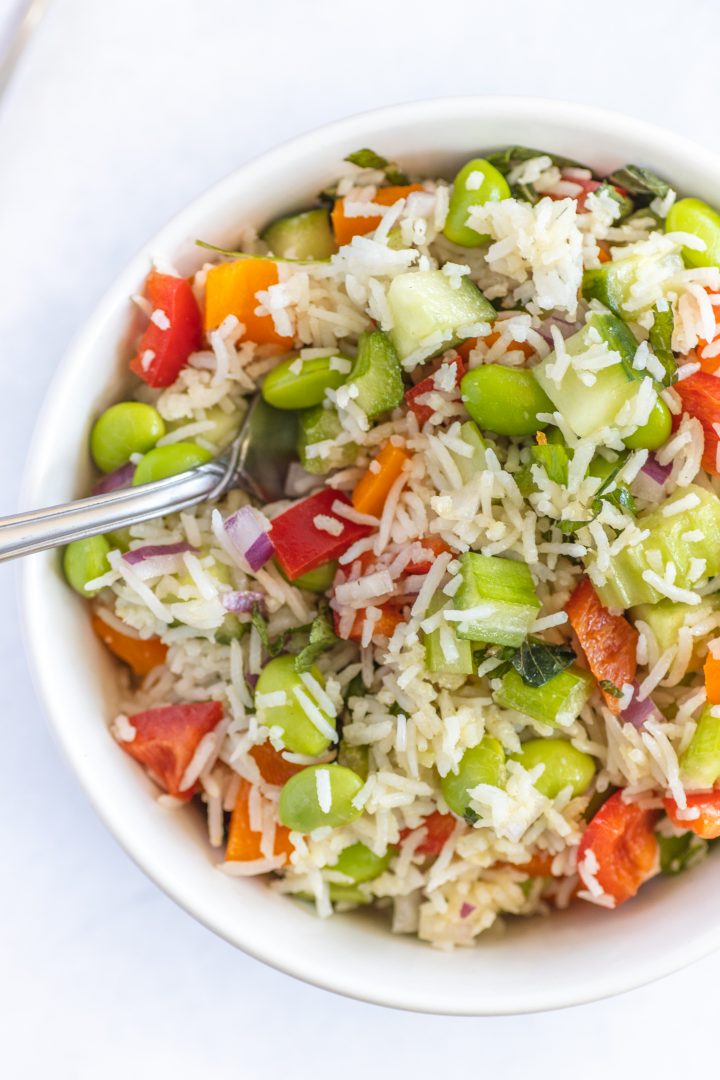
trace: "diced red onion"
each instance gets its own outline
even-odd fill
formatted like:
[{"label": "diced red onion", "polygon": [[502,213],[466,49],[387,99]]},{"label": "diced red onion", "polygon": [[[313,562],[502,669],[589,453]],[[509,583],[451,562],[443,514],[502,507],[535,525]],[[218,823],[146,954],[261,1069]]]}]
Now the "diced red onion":
[{"label": "diced red onion", "polygon": [[628,723],[638,729],[642,728],[645,722],[650,716],[656,712],[656,707],[649,697],[639,702],[637,697],[638,685],[635,681],[634,685],[633,696],[629,705],[619,714],[623,723]]},{"label": "diced red onion", "polygon": [[660,464],[652,452],[636,477],[631,486],[633,494],[648,501],[655,501],[661,496],[664,485],[672,470],[670,465],[665,466]]},{"label": "diced red onion", "polygon": [[665,465],[661,465],[654,453],[650,453],[646,461],[641,470],[658,484],[663,485],[669,476],[672,470],[671,464]]},{"label": "diced red onion", "polygon": [[460,908],[460,918],[464,919],[468,917],[476,910],[476,906],[467,902],[463,902]]},{"label": "diced red onion", "polygon": [[263,593],[252,591],[231,591],[224,594],[221,598],[223,606],[227,611],[234,613],[244,613],[251,612],[256,605],[265,613],[266,607],[266,599]]},{"label": "diced red onion", "polygon": [[246,672],[245,677],[246,681],[250,689],[254,691],[256,687],[259,680],[259,674],[247,673]]},{"label": "diced red onion", "polygon": [[103,477],[92,489],[92,494],[97,495],[106,493],[130,486],[132,482],[136,466],[129,462]]},{"label": "diced red onion", "polygon": [[248,505],[243,507],[224,521],[224,528],[232,543],[254,572],[258,570],[272,557],[274,549],[267,532],[268,523],[266,517]]},{"label": "diced red onion", "polygon": [[538,330],[540,334],[549,345],[554,346],[553,336],[550,330],[551,326],[555,326],[560,332],[563,338],[566,339],[576,333],[578,328],[576,323],[571,323],[554,316],[550,316],[543,322],[542,327]]},{"label": "diced red onion", "polygon": [[149,559],[162,556],[169,556],[189,552],[193,552],[198,550],[186,542],[178,542],[164,545],[145,545],[129,551],[123,555],[123,558],[128,564],[133,565],[144,562]]}]

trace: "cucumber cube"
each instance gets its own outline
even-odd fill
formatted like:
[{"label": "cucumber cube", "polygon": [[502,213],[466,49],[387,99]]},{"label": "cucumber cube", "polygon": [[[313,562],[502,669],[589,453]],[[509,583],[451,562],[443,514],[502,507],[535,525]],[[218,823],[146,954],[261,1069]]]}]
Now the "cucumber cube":
[{"label": "cucumber cube", "polygon": [[[428,672],[436,674],[447,674],[472,675],[474,670],[472,648],[469,641],[460,639],[450,624],[446,622],[439,628],[424,635],[425,653],[425,666]],[[438,591],[433,598],[428,608],[428,616],[437,612],[443,604],[448,602],[448,598]],[[447,654],[444,647],[449,636],[450,646]]]},{"label": "cucumber cube", "polygon": [[270,224],[261,234],[261,238],[268,246],[275,256],[286,259],[319,261],[327,259],[338,250],[331,228],[328,209],[318,208],[282,218]]},{"label": "cucumber cube", "polygon": [[[358,453],[358,446],[353,442],[337,444],[335,441],[343,430],[337,412],[333,409],[327,409],[320,405],[300,412],[299,420],[298,455],[303,468],[309,473],[323,475],[336,468],[343,468],[352,464]],[[319,455],[311,453],[309,447],[321,443],[326,444]]]},{"label": "cucumber cube", "polygon": [[568,727],[575,721],[594,690],[594,681],[588,673],[573,665],[556,675],[541,687],[533,687],[525,682],[513,667],[502,677],[501,685],[494,693],[494,699],[498,705],[520,712],[539,722],[555,727]]},{"label": "cucumber cube", "polygon": [[372,420],[396,407],[402,402],[405,389],[400,365],[396,351],[389,337],[379,329],[361,335],[358,345],[358,353],[346,385],[355,387],[357,392],[353,398],[354,403]]},{"label": "cucumber cube", "polygon": [[422,354],[419,361],[441,352],[469,335],[460,331],[479,323],[493,323],[496,318],[495,309],[468,277],[461,277],[459,288],[454,286],[449,276],[438,269],[401,274],[394,278],[388,290],[387,299],[393,321],[393,329],[389,333],[402,362],[420,350]]},{"label": "cucumber cube", "polygon": [[702,713],[691,741],[681,756],[680,763],[683,782],[686,787],[694,789],[711,789],[720,777],[720,719],[711,715],[711,709],[709,708]]},{"label": "cucumber cube", "polygon": [[540,605],[529,568],[525,563],[497,557],[468,552],[460,556],[460,571],[462,582],[455,596],[455,606],[459,610],[468,612],[467,620],[457,622],[457,634],[460,639],[517,647],[523,642],[536,618]]}]

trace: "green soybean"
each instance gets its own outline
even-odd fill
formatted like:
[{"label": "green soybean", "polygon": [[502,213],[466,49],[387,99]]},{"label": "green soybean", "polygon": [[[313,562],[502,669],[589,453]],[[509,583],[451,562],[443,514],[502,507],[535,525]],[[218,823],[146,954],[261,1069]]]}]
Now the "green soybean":
[{"label": "green soybean", "polygon": [[[282,729],[284,746],[292,752],[313,756],[323,753],[330,744],[331,739],[314,725],[301,705],[301,700],[307,698],[314,704],[311,694],[295,669],[295,658],[289,654],[271,659],[260,672],[255,694],[260,696],[272,693],[285,693],[285,704],[264,707],[261,702],[258,708],[259,722],[270,728],[276,726]],[[318,707],[327,726],[334,730],[336,725],[335,719]],[[324,683],[323,675],[314,666],[309,673],[322,687]],[[301,695],[299,700],[296,691]]]},{"label": "green soybean", "polygon": [[695,250],[687,247],[683,248],[683,257],[686,264],[695,267],[720,266],[720,213],[704,202],[695,198],[686,198],[678,201],[669,210],[665,224],[666,232],[682,232],[692,234],[705,242],[704,250]]},{"label": "green soybean", "polygon": [[[337,353],[337,356],[319,357],[304,360],[297,356],[288,357],[269,372],[262,386],[262,396],[270,405],[282,410],[299,410],[319,405],[324,401],[326,389],[338,389],[346,380],[350,370],[348,363],[353,363],[347,358]],[[337,359],[343,362],[339,367],[347,367],[346,371],[337,370]]]},{"label": "green soybean", "polygon": [[105,473],[112,472],[127,463],[134,452],[144,454],[155,446],[157,442],[165,433],[165,425],[158,411],[150,405],[138,402],[121,402],[106,409],[94,424],[90,438],[90,451],[95,464]]},{"label": "green soybean", "polygon": [[441,779],[440,783],[443,796],[449,808],[461,818],[467,813],[470,801],[468,790],[482,783],[502,788],[505,781],[505,755],[499,740],[486,735],[478,745],[467,750],[460,761],[457,773],[449,773]]},{"label": "green soybean", "polygon": [[71,542],[64,550],[63,559],[63,568],[66,579],[73,589],[81,595],[87,597],[94,595],[97,590],[87,590],[85,586],[89,582],[105,574],[110,568],[107,557],[111,547],[107,539],[103,536],[96,536]]},{"label": "green soybean", "polygon": [[[335,828],[348,824],[357,818],[361,812],[352,802],[363,787],[363,780],[352,770],[336,764],[309,766],[291,777],[282,788],[278,808],[279,821],[291,830],[303,833],[309,833],[323,826]],[[317,777],[322,770],[328,774],[330,790],[330,807],[326,810],[321,807],[318,797],[318,786],[323,784]]]},{"label": "green soybean", "polygon": [[[333,561],[324,564],[292,580],[294,586],[318,593],[324,593],[330,588],[333,582],[337,568],[337,562]],[[276,563],[277,568],[284,580],[289,581],[280,565]]]},{"label": "green soybean", "polygon": [[369,748],[365,745],[355,745],[349,744],[346,740],[341,739],[339,745],[337,759],[338,764],[348,767],[361,776],[362,780],[367,780],[369,773]]},{"label": "green soybean", "polygon": [[475,206],[482,205],[490,201],[499,201],[509,198],[511,194],[509,186],[504,176],[489,162],[481,158],[476,158],[465,164],[455,177],[443,234],[453,243],[466,247],[476,247],[487,242],[490,238],[477,232],[466,224],[470,210]]},{"label": "green soybean", "polygon": [[204,448],[196,444],[187,442],[179,442],[150,450],[141,460],[136,468],[133,480],[135,486],[170,477],[189,470],[206,463],[212,459],[212,454]]},{"label": "green soybean", "polygon": [[489,364],[473,369],[464,376],[461,383],[462,398],[470,415],[482,430],[501,435],[514,436],[528,436],[545,427],[547,423],[538,421],[538,413],[554,411],[554,406],[529,369],[510,368],[497,364]]},{"label": "green soybean", "polygon": [[662,446],[669,438],[672,428],[672,416],[668,407],[662,399],[658,398],[647,422],[624,440],[625,446],[632,450],[644,449],[653,450]]},{"label": "green soybean", "polygon": [[574,797],[584,793],[590,784],[596,771],[594,760],[591,756],[578,750],[567,740],[555,738],[538,738],[523,743],[519,753],[512,755],[513,760],[520,762],[526,770],[530,770],[539,764],[544,764],[544,771],[535,782],[535,786],[539,792],[552,800],[564,789],[570,787]]},{"label": "green soybean", "polygon": [[387,849],[383,855],[378,856],[362,842],[357,842],[342,850],[336,862],[331,869],[340,873],[351,879],[354,884],[358,884],[370,881],[378,877],[389,866],[394,853],[392,849]]}]

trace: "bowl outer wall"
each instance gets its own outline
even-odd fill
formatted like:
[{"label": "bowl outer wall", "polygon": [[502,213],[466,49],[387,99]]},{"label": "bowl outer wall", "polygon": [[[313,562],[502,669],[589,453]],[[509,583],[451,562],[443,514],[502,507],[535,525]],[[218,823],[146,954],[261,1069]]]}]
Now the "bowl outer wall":
[{"label": "bowl outer wall", "polygon": [[[324,921],[256,881],[229,879],[213,866],[220,856],[207,847],[200,816],[164,810],[153,797],[158,792],[134,763],[120,754],[103,721],[113,710],[116,693],[115,667],[92,634],[82,601],[70,595],[62,578],[57,552],[26,558],[22,578],[24,627],[33,672],[57,738],[98,813],[131,857],[172,898],[219,935],[259,959],[310,983],[370,1002],[407,1009],[456,1015],[514,1014],[579,1004],[627,990],[674,971],[720,946],[720,859],[711,859],[683,877],[653,882],[637,899],[612,913],[579,905],[558,917],[515,921],[504,935],[491,935],[475,948],[443,953],[405,936],[391,936],[380,921],[359,914]],[[240,222],[260,227],[276,216],[304,205],[333,178],[344,154],[367,145],[421,173],[450,176],[461,163],[482,150],[513,143],[543,147],[585,161],[605,171],[631,161],[657,169],[684,191],[716,203],[720,180],[720,161],[707,151],[671,133],[624,116],[560,102],[517,98],[459,98],[413,103],[358,115],[299,137],[245,165],[193,202],[144,247],[116,280],[61,362],[40,414],[28,462],[24,490],[24,505],[42,507],[85,491],[89,477],[86,436],[93,416],[123,392],[132,307],[127,297],[140,289],[153,256],[169,257],[183,274],[193,272],[207,257],[194,244],[195,238],[232,245]]]}]

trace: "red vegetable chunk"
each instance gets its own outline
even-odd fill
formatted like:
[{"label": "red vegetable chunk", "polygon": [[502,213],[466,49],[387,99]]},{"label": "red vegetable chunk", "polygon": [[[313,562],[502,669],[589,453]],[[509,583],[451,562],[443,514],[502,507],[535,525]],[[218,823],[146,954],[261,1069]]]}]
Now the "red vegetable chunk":
[{"label": "red vegetable chunk", "polygon": [[619,904],[634,896],[642,884],[656,873],[659,865],[659,850],[654,828],[658,811],[643,809],[636,804],[623,802],[621,791],[616,791],[599,809],[588,825],[581,839],[578,851],[578,866],[582,865],[588,851],[592,852],[598,865],[595,876],[605,893]]},{"label": "red vegetable chunk", "polygon": [[720,837],[720,789],[687,795],[688,810],[700,812],[697,817],[689,818],[682,816],[675,799],[669,797],[664,800],[665,809],[672,822],[680,828],[690,830],[705,839],[714,839]]},{"label": "red vegetable chunk", "polygon": [[[425,828],[428,833],[416,849],[417,853],[434,856],[438,856],[452,833],[458,820],[451,814],[445,814],[435,811],[428,816],[418,828]],[[400,834],[401,842],[418,829],[403,829]]]},{"label": "red vegetable chunk", "polygon": [[162,312],[158,319],[161,325],[151,320],[141,338],[136,355],[130,363],[130,369],[140,378],[153,388],[167,387],[173,383],[186,363],[191,353],[198,350],[202,341],[202,322],[201,313],[189,282],[185,279],[152,271],[147,278],[146,291],[154,312]]},{"label": "red vegetable chunk", "polygon": [[[705,442],[702,463],[704,469],[714,475],[720,475],[717,459],[717,450],[720,438],[715,428],[715,424],[720,424],[720,377],[700,371],[677,383],[673,388],[681,396],[684,411],[699,421],[703,429]],[[674,428],[678,425],[680,418],[674,417]]]},{"label": "red vegetable chunk", "polygon": [[[571,625],[577,637],[592,673],[599,682],[610,681],[619,691],[625,683],[633,683],[637,667],[636,651],[639,632],[621,615],[612,614],[601,602],[588,578],[583,578],[572,594],[565,607]],[[603,690],[606,705],[615,715],[620,712],[619,698]]]},{"label": "red vegetable chunk", "polygon": [[[287,577],[292,580],[326,563],[337,559],[355,542],[371,533],[371,527],[357,524],[333,512],[333,504],[340,502],[350,507],[350,499],[343,493],[326,488],[291,507],[272,521],[270,536],[277,559]],[[329,531],[323,525],[333,530]]]},{"label": "red vegetable chunk", "polygon": [[[408,407],[416,416],[420,426],[424,425],[433,414],[435,410],[429,405],[423,402],[419,402],[418,399],[433,391],[441,393],[436,385],[434,373],[425,378],[405,393],[405,400]],[[461,359],[457,357],[449,361],[449,365],[455,367],[455,387],[458,387],[465,372],[465,368]]]},{"label": "red vegetable chunk", "polygon": [[128,753],[145,767],[155,781],[174,797],[184,799],[191,798],[196,785],[187,790],[179,790],[182,778],[203,736],[214,729],[223,717],[223,708],[221,703],[213,701],[160,707],[136,714],[128,719],[136,731],[135,739],[119,743]]}]

